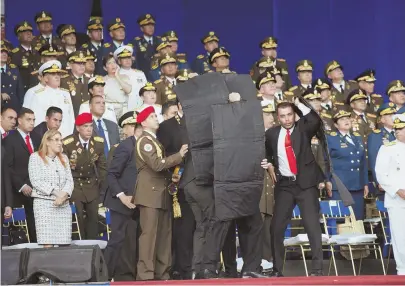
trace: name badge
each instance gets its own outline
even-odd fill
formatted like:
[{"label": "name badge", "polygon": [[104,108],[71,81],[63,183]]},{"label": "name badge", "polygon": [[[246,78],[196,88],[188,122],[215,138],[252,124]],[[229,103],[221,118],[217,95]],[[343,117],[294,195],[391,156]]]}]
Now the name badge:
[{"label": "name badge", "polygon": [[345,143],[341,143],[340,146],[342,148],[346,148],[349,146]]}]

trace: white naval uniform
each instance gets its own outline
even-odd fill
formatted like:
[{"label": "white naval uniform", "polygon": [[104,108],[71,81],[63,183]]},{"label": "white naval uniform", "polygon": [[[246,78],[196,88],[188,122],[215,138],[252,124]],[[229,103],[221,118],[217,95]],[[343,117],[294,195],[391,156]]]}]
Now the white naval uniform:
[{"label": "white naval uniform", "polygon": [[63,111],[62,118],[62,122],[59,130],[62,134],[63,138],[72,134],[74,130],[74,124],[75,120],[71,98],[70,93],[64,90],[58,88],[54,89],[48,86],[35,94],[35,100],[30,101],[29,108],[34,112],[36,120],[34,125],[36,126],[45,120],[46,114],[47,109],[52,106],[58,107]]},{"label": "white naval uniform", "polygon": [[379,150],[375,168],[377,179],[379,183],[385,191],[385,199],[384,204],[388,211],[390,226],[392,246],[397,267],[397,275],[405,275],[405,225],[404,221],[405,217],[405,200],[400,197],[396,194],[399,189],[405,189],[405,144],[397,140],[381,146]]},{"label": "white naval uniform", "polygon": [[140,106],[140,107],[135,110],[138,112],[140,112],[147,107],[152,106],[154,107],[156,115],[159,123],[163,122],[164,120],[162,113],[162,106],[158,104],[145,104],[145,103]]},{"label": "white naval uniform", "polygon": [[[114,122],[118,124],[117,121],[117,117],[115,112],[114,105],[111,104],[106,102],[105,105],[105,111],[103,115],[103,119],[107,119]],[[89,101],[84,101],[80,106],[79,110],[79,114],[86,113],[90,113]]]},{"label": "white naval uniform", "polygon": [[143,103],[142,99],[139,95],[139,91],[142,87],[146,85],[147,81],[145,74],[142,71],[134,69],[130,69],[126,70],[121,68],[120,70],[120,74],[124,74],[128,76],[131,84],[132,88],[131,92],[128,97],[128,110],[131,111],[131,110],[135,110],[140,107]]},{"label": "white naval uniform", "polygon": [[34,98],[35,98],[36,94],[45,89],[45,86],[40,83],[37,84],[37,85],[28,89],[24,96],[24,98],[23,107],[31,109],[31,103]]}]

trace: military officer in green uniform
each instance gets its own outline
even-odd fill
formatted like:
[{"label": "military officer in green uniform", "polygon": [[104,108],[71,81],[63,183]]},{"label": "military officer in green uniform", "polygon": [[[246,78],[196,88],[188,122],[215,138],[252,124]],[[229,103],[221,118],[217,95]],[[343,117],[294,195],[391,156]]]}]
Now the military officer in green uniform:
[{"label": "military officer in green uniform", "polygon": [[203,74],[212,70],[212,66],[210,65],[209,58],[210,53],[219,46],[219,39],[217,35],[216,35],[214,31],[210,31],[209,33],[204,36],[201,40],[201,42],[204,46],[205,51],[207,52],[205,54],[201,54],[197,56],[192,65],[192,70],[199,74]]},{"label": "military officer in green uniform", "polygon": [[230,53],[223,47],[222,47],[214,49],[210,54],[209,57],[209,61],[211,65],[214,69],[214,71],[222,73],[236,73],[229,69],[230,63]]},{"label": "military officer in green uniform", "polygon": [[375,70],[369,69],[360,74],[354,79],[358,82],[359,88],[360,88],[366,92],[367,100],[367,112],[370,113],[376,114],[379,108],[384,102],[383,97],[379,94],[374,93],[375,81],[376,81],[375,74]]},{"label": "military officer in green uniform", "polygon": [[126,45],[124,42],[125,41],[126,33],[126,29],[125,25],[120,18],[116,18],[110,22],[107,27],[111,38],[113,42],[104,43],[103,46],[103,58],[107,55],[114,54],[115,50],[120,47]]},{"label": "military officer in green uniform", "polygon": [[66,90],[70,93],[72,101],[75,116],[77,116],[79,112],[80,106],[82,103],[90,99],[88,92],[88,78],[84,75],[85,69],[85,65],[87,60],[86,56],[83,51],[77,51],[70,54],[68,58],[68,64],[70,68],[70,73],[61,79],[61,88]]},{"label": "military officer in green uniform", "polygon": [[404,81],[400,80],[392,80],[388,85],[386,90],[386,94],[388,95],[390,101],[394,103],[396,106],[398,115],[399,114],[404,114],[405,112],[405,85]]},{"label": "military officer in green uniform", "polygon": [[168,99],[168,95],[173,94],[172,88],[177,84],[176,75],[178,70],[177,65],[177,61],[176,56],[172,53],[167,53],[159,59],[159,64],[161,68],[162,77],[154,82],[156,89],[156,104],[163,105]]},{"label": "military officer in green uniform", "polygon": [[255,76],[255,78],[252,77],[252,79],[255,83],[256,81],[258,76],[266,71],[267,69],[275,66],[274,60],[272,57],[268,56],[267,57],[263,57],[256,62],[256,67],[258,71],[255,75],[251,74],[251,76]]},{"label": "military officer in green uniform", "polygon": [[166,37],[168,41],[170,44],[171,52],[175,53],[177,57],[178,70],[179,69],[185,69],[189,68],[188,62],[187,61],[187,57],[185,53],[178,53],[178,41],[179,41],[177,33],[174,31],[172,30],[167,32],[161,37]]},{"label": "military officer in green uniform", "polygon": [[337,61],[333,60],[326,65],[324,72],[325,76],[331,81],[331,88],[332,86],[331,92],[333,101],[346,102],[348,95],[355,89],[359,88],[357,81],[346,81],[344,78],[343,67]]},{"label": "military officer in green uniform", "polygon": [[39,61],[39,54],[31,46],[33,38],[33,29],[31,24],[27,21],[23,21],[15,26],[14,31],[19,41],[19,46],[12,50],[11,58],[11,62],[18,67],[21,77],[23,83],[23,87],[25,92],[30,88],[30,80],[31,74],[34,70],[34,64]]},{"label": "military officer in green uniform", "polygon": [[151,78],[153,82],[161,78],[162,73],[161,72],[161,68],[159,63],[159,59],[167,54],[171,54],[172,53],[171,49],[171,45],[167,37],[160,37],[160,42],[156,48],[157,53],[152,57],[151,61],[151,65],[149,74],[149,78]]},{"label": "military officer in green uniform", "polygon": [[137,280],[168,280],[171,263],[171,211],[170,195],[167,189],[168,184],[171,182],[168,169],[181,163],[183,158],[187,151],[187,145],[183,145],[178,152],[168,157],[165,157],[164,148],[156,138],[156,134],[159,124],[153,106],[149,106],[140,112],[137,117],[137,123],[142,125],[144,131],[137,141],[135,150],[136,154],[136,166],[138,171],[138,175],[134,197],[134,202],[139,209],[140,213],[140,225],[141,233],[139,239],[139,259],[137,267]]},{"label": "military officer in green uniform", "polygon": [[37,25],[37,27],[40,33],[40,35],[36,36],[32,41],[32,47],[34,48],[38,48],[38,49],[42,46],[46,44],[48,44],[56,46],[58,51],[62,51],[63,50],[63,46],[61,41],[57,36],[52,34],[53,30],[52,19],[52,14],[46,11],[41,11],[36,14],[34,19]]},{"label": "military officer in green uniform", "polygon": [[[93,136],[93,121],[91,113],[83,113],[76,117],[75,122],[77,133],[66,137],[63,141],[63,150],[69,159],[71,169],[74,182],[74,189],[70,200],[75,203],[77,210],[79,225],[83,239],[97,239],[98,235],[98,210],[100,190],[103,187],[107,172],[106,167],[106,160],[104,152],[104,139],[97,136]],[[84,220],[84,211],[87,217]]]},{"label": "military officer in green uniform", "polygon": [[[278,40],[274,37],[266,37],[260,44],[261,52],[264,57],[271,57],[275,63],[274,62],[274,66],[277,66],[281,71],[282,76],[284,83],[285,81],[284,90],[289,89],[292,85],[291,80],[289,75],[288,66],[286,60],[281,58],[278,58],[277,55]],[[260,73],[257,67],[256,62],[251,69],[250,74],[254,80],[256,79]]]},{"label": "military officer in green uniform", "polygon": [[61,62],[63,68],[67,68],[67,60],[70,54],[76,51],[76,41],[77,43],[76,35],[76,31],[73,25],[64,25],[60,28],[59,32],[59,36],[61,39],[63,46],[63,54],[59,57],[59,61]]},{"label": "military officer in green uniform", "polygon": [[312,83],[312,87],[318,91],[320,93],[321,97],[321,109],[322,107],[321,113],[326,113],[332,116],[340,110],[345,110],[347,109],[347,105],[345,105],[345,102],[341,102],[333,99],[331,95],[331,85],[329,81],[325,78],[317,78],[319,79],[315,79]]},{"label": "military officer in green uniform", "polygon": [[305,91],[310,88],[311,88],[312,78],[313,69],[313,65],[312,61],[308,60],[302,60],[297,63],[296,68],[296,70],[297,76],[300,83],[290,88],[289,91],[293,92],[293,96],[296,97],[302,96]]}]

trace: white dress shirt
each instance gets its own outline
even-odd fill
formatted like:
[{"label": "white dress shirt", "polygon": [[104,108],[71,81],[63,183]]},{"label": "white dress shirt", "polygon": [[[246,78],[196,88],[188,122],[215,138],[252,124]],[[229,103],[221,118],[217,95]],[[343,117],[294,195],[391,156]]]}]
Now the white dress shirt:
[{"label": "white dress shirt", "polygon": [[344,80],[340,83],[333,83],[333,86],[339,91],[341,91],[341,85],[344,91],[345,87],[345,82]]},{"label": "white dress shirt", "polygon": [[124,43],[123,42],[119,43],[117,41],[113,40],[113,44],[118,48],[124,45]]},{"label": "white dress shirt", "polygon": [[89,148],[89,141],[91,140],[87,140],[87,141],[83,139],[80,135],[79,133],[78,138],[79,136],[79,140],[82,146],[84,147],[84,144],[86,144],[86,148],[84,149],[88,150]]},{"label": "white dress shirt", "polygon": [[170,85],[171,83],[174,87],[177,83],[175,78],[171,78],[166,76],[166,78],[170,83]]},{"label": "white dress shirt", "polygon": [[[103,118],[111,121],[118,124],[117,121],[117,119],[114,107],[111,103],[106,102],[105,105],[105,111],[103,115]],[[88,101],[81,103],[79,110],[79,114],[86,113],[90,113],[89,101]]]},{"label": "white dress shirt", "polygon": [[348,142],[353,145],[355,145],[354,142],[351,137],[349,133],[344,133],[346,132],[339,131],[343,137],[345,137]]},{"label": "white dress shirt", "polygon": [[275,100],[273,96],[273,99],[271,99],[265,98],[264,96],[262,97],[261,106],[266,106],[270,104],[274,107],[275,110],[276,102]]},{"label": "white dress shirt", "polygon": [[108,146],[108,150],[110,150],[110,144],[108,131],[105,123],[103,119],[103,117],[99,118],[98,118],[93,115],[93,120],[97,128],[98,131],[98,119],[100,119],[101,125],[104,131],[105,138]]},{"label": "white dress shirt", "polygon": [[333,104],[332,101],[331,101],[324,103],[322,101],[321,105],[323,108],[328,109],[327,106],[328,105],[329,105],[329,109],[332,109],[333,108]]},{"label": "white dress shirt", "polygon": [[143,36],[147,43],[148,42],[149,44],[149,40],[150,42],[153,46],[153,37],[150,37],[145,35]]},{"label": "white dress shirt", "polygon": [[302,84],[301,82],[301,86],[305,88],[306,89],[311,88],[311,84]]},{"label": "white dress shirt", "polygon": [[[287,134],[287,130],[283,127],[281,127],[280,132],[278,139],[277,150],[278,161],[278,165],[279,171],[282,176],[290,177],[295,176],[291,171],[288,161],[288,160],[285,148],[285,138]],[[303,114],[303,116],[306,116],[311,110],[307,107],[301,103],[296,106],[300,109]],[[290,130],[290,137],[294,131],[295,127],[294,126],[288,130]],[[292,146],[292,141],[291,144]]]}]

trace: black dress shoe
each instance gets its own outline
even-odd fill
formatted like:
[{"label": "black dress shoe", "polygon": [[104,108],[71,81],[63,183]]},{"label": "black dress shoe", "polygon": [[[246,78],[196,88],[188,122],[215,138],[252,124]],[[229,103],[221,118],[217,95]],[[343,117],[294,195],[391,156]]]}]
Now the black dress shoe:
[{"label": "black dress shoe", "polygon": [[312,271],[310,275],[311,276],[324,276],[323,272],[321,271],[323,270],[315,270],[317,271]]},{"label": "black dress shoe", "polygon": [[183,278],[181,274],[179,274],[181,273],[177,271],[173,271],[171,275],[172,280],[183,280]]},{"label": "black dress shoe", "polygon": [[246,271],[242,273],[242,278],[267,278],[269,277],[258,272],[250,271]]},{"label": "black dress shoe", "polygon": [[283,272],[278,271],[277,269],[273,268],[270,273],[269,276],[270,277],[283,277],[285,276],[281,273]]},{"label": "black dress shoe", "polygon": [[201,271],[195,275],[195,279],[214,279],[218,278],[218,277],[217,273],[208,269],[203,269],[205,270]]}]

